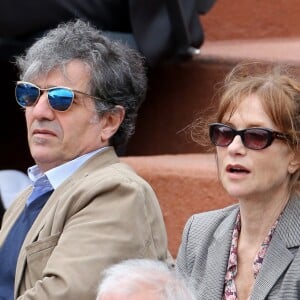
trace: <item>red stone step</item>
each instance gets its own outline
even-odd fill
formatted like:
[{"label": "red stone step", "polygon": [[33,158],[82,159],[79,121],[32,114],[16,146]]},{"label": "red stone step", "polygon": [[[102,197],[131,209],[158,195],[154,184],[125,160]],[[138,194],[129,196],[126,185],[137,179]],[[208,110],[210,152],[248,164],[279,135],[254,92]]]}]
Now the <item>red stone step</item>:
[{"label": "red stone step", "polygon": [[128,155],[148,155],[193,153],[202,152],[206,150],[199,147],[189,139],[189,135],[183,129],[187,127],[197,115],[210,107],[215,110],[219,101],[216,95],[217,90],[225,76],[237,63],[244,61],[258,61],[266,63],[279,63],[291,65],[294,72],[300,76],[300,37],[292,38],[244,40],[206,41],[201,49],[199,54],[190,61],[171,65],[163,65],[151,73],[149,79],[149,89],[146,100],[139,113],[136,132],[128,146]]},{"label": "red stone step", "polygon": [[140,175],[151,184],[156,193],[163,212],[164,219],[166,224],[169,242],[169,248],[173,256],[176,256],[181,239],[182,232],[184,225],[189,217],[195,213],[224,207],[235,202],[223,189],[218,180],[215,159],[213,154],[181,154],[177,155],[138,156],[132,157],[123,157],[122,160],[132,166],[136,171]]}]

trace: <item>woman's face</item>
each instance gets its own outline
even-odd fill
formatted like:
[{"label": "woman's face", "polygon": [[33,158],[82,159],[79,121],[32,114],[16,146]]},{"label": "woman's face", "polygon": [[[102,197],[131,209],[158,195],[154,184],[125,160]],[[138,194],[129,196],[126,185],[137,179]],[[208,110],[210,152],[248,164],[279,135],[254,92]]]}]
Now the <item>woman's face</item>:
[{"label": "woman's face", "polygon": [[[219,177],[224,187],[231,196],[240,200],[249,200],[274,199],[274,198],[286,200],[288,193],[288,183],[290,179],[290,175],[296,171],[298,167],[294,159],[294,155],[285,140],[274,139],[273,143],[267,148],[260,150],[252,150],[245,147],[242,142],[241,137],[237,135],[229,146],[225,147],[217,147],[217,158]],[[225,114],[222,122],[238,130],[254,127],[263,127],[270,128],[276,131],[280,131],[266,113],[259,98],[255,95],[251,95],[244,98],[231,116],[229,111]]]}]

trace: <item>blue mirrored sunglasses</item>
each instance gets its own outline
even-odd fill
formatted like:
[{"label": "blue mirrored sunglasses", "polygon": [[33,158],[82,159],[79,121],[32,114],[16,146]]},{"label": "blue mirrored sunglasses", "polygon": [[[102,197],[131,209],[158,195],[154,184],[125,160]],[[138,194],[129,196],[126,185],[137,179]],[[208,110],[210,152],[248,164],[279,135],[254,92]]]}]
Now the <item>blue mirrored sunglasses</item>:
[{"label": "blue mirrored sunglasses", "polygon": [[54,87],[42,89],[35,85],[31,83],[22,81],[17,81],[15,89],[15,94],[16,100],[19,105],[24,108],[26,107],[35,105],[40,97],[42,91],[47,91],[48,98],[48,102],[50,106],[53,110],[60,111],[67,111],[72,104],[76,93],[82,94],[89,97],[96,99],[101,100],[100,98],[75,90],[65,87]]}]

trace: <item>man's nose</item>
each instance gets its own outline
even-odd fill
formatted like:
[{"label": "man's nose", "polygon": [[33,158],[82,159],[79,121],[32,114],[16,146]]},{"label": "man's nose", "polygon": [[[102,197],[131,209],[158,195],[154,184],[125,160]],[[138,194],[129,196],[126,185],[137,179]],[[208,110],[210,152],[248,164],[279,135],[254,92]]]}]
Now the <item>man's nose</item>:
[{"label": "man's nose", "polygon": [[51,118],[53,115],[53,111],[50,106],[48,100],[48,95],[46,91],[42,92],[41,92],[40,96],[37,100],[35,104],[31,107],[30,106],[33,115],[37,118]]}]

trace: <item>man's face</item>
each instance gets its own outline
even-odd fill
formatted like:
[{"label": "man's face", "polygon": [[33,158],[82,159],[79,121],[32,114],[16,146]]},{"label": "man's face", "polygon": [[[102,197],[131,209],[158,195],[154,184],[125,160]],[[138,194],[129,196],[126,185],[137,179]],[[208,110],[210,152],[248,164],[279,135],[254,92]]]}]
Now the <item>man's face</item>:
[{"label": "man's face", "polygon": [[[39,100],[34,106],[26,107],[25,114],[28,133],[28,140],[31,154],[37,164],[43,172],[55,167],[91,151],[107,145],[108,141],[102,138],[101,135],[105,118],[100,118],[95,110],[94,100],[87,96],[77,93],[71,106],[67,111],[63,112],[53,110],[48,104],[47,91],[41,93]],[[60,69],[54,69],[47,74],[40,76],[31,82],[41,88],[46,88],[58,86],[68,87],[82,92],[89,93],[88,84],[90,77],[89,69],[84,63],[78,60],[73,60],[66,66],[64,74]]]}]

